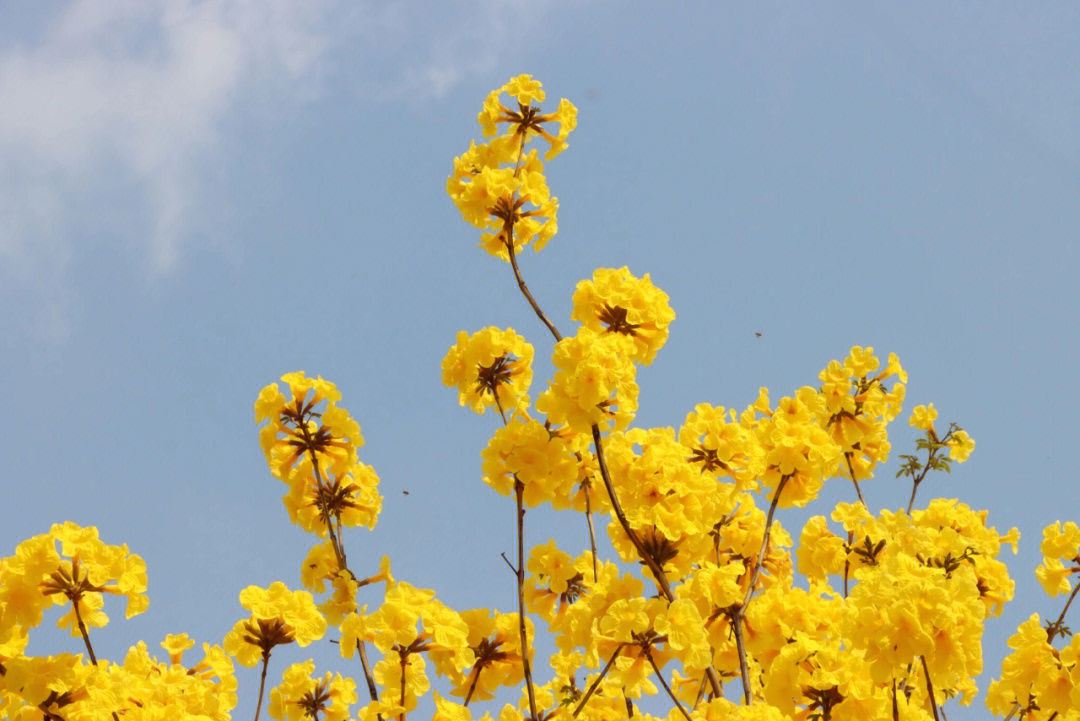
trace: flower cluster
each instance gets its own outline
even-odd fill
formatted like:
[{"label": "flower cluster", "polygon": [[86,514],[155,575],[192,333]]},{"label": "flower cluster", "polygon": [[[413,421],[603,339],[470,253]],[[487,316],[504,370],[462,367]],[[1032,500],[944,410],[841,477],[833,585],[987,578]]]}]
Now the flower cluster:
[{"label": "flower cluster", "polygon": [[1056,522],[1044,529],[1041,547],[1043,561],[1036,570],[1036,575],[1048,595],[1053,596],[1070,593],[1078,586],[1076,581],[1070,582],[1070,578],[1075,574],[1080,574],[1080,528],[1074,521],[1063,524]]},{"label": "flower cluster", "polygon": [[71,521],[53,525],[49,533],[31,538],[19,544],[14,556],[0,560],[0,640],[12,634],[17,637],[41,623],[44,609],[54,605],[64,606],[68,610],[57,622],[58,627],[68,629],[72,636],[85,635],[87,627],[105,627],[109,617],[103,612],[104,594],[124,596],[127,601],[125,615],[128,619],[146,610],[150,602],[146,594],[147,580],[145,564],[140,557],[131,553],[126,545],[112,546],[101,542],[96,527],[81,527]]},{"label": "flower cluster", "polygon": [[626,428],[636,412],[639,389],[636,380],[636,369],[631,360],[632,341],[623,336],[600,334],[583,327],[577,335],[563,339],[556,344],[552,360],[558,370],[547,388],[537,400],[536,408],[555,425],[566,425],[574,432],[587,434],[594,425],[602,430]]},{"label": "flower cluster", "polygon": [[[14,556],[0,559],[0,711],[9,719],[50,719],[93,720],[118,716],[137,719],[196,718],[226,721],[236,703],[236,685],[232,660],[220,646],[203,645],[203,659],[189,668],[181,664],[184,652],[195,644],[184,634],[168,636],[162,646],[170,654],[166,662],[151,657],[142,641],[129,650],[122,663],[113,664],[96,659],[90,639],[91,629],[104,627],[109,620],[103,610],[105,594],[126,597],[126,618],[144,612],[148,606],[146,565],[124,545],[114,546],[101,542],[97,529],[68,522],[54,525],[49,533],[29,538],[18,545]],[[51,605],[66,608],[56,624],[82,640],[88,655],[66,653],[47,656],[25,655],[30,632],[42,623],[44,613]]]},{"label": "flower cluster", "polygon": [[[484,136],[492,139],[486,144],[471,144],[468,151],[454,160],[453,171],[447,182],[447,191],[465,220],[483,231],[480,244],[492,255],[508,260],[523,247],[531,243],[537,252],[557,233],[558,200],[548,190],[543,163],[534,147],[525,152],[526,145],[535,138],[543,138],[549,147],[544,160],[549,160],[566,148],[566,138],[576,125],[576,108],[564,98],[554,112],[544,113],[533,102],[543,102],[545,95],[540,83],[522,74],[489,95],[478,117]],[[548,128],[558,126],[555,134]],[[504,102],[503,95],[513,99]]]},{"label": "flower cluster", "polygon": [[[364,526],[373,530],[382,507],[382,498],[378,493],[378,476],[372,467],[359,461],[358,450],[365,443],[359,425],[339,403],[340,394],[334,384],[321,378],[309,378],[302,371],[282,375],[287,394],[274,383],[263,388],[255,404],[255,420],[261,424],[260,440],[271,473],[286,484],[288,490],[282,499],[291,521],[307,532],[329,540],[312,547],[306,568],[321,568],[320,574],[305,573],[303,579],[307,587],[321,591],[327,579],[334,585],[336,597],[324,604],[324,611],[333,619],[354,609],[355,578],[349,569],[342,537],[342,528]],[[331,563],[327,551],[334,557]]]},{"label": "flower cluster", "polygon": [[579,282],[572,298],[573,308],[571,318],[580,322],[587,328],[598,333],[624,334],[634,340],[632,357],[643,364],[650,364],[668,337],[668,328],[675,317],[666,294],[652,283],[648,274],[638,280],[624,267],[618,270],[601,268],[595,271],[592,279]]},{"label": "flower cluster", "polygon": [[357,701],[354,680],[326,672],[321,678],[315,679],[315,663],[310,659],[306,662],[293,664],[284,671],[281,684],[273,689],[268,710],[272,718],[282,721],[297,721],[320,718],[326,721],[347,721],[350,717],[350,706]]},{"label": "flower cluster", "polygon": [[459,331],[456,344],[449,350],[442,363],[442,378],[444,385],[458,387],[460,405],[469,407],[477,413],[483,413],[486,409],[494,408],[503,415],[525,409],[529,404],[528,391],[532,378],[533,347],[514,331],[489,327],[470,335]]},{"label": "flower cluster", "polygon": [[324,636],[327,626],[326,621],[315,605],[312,595],[305,591],[291,591],[283,582],[275,582],[265,589],[255,586],[249,586],[241,592],[239,598],[242,606],[251,612],[249,618],[238,621],[224,639],[224,649],[242,665],[251,667],[268,658],[274,647],[295,642],[300,647],[306,646]]}]

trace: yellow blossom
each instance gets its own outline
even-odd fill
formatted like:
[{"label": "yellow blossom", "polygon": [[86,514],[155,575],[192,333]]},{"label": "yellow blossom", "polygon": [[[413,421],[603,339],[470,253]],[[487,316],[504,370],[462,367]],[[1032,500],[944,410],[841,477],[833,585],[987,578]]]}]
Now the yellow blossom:
[{"label": "yellow blossom", "polygon": [[669,324],[676,318],[664,292],[652,284],[648,273],[639,280],[624,267],[619,269],[601,268],[594,271],[592,279],[579,282],[572,298],[573,308],[571,317],[597,333],[611,333],[625,335],[633,340],[634,358],[645,365],[651,363],[660,347],[666,342]]},{"label": "yellow blossom", "polygon": [[528,391],[532,378],[533,347],[511,329],[502,330],[494,327],[489,327],[470,335],[463,331],[458,333],[456,343],[448,352],[442,362],[442,381],[444,385],[458,388],[460,404],[480,414],[491,407],[506,415],[526,409],[529,404]]},{"label": "yellow blossom", "polygon": [[963,430],[958,430],[952,434],[952,438],[948,441],[949,453],[950,458],[959,463],[963,463],[967,461],[975,447],[975,441]]},{"label": "yellow blossom", "polygon": [[921,430],[928,431],[934,430],[933,421],[937,418],[938,413],[931,402],[929,405],[919,405],[915,407],[909,420],[909,425]]},{"label": "yellow blossom", "polygon": [[599,334],[582,326],[575,336],[565,338],[554,345],[553,362],[557,369],[555,376],[537,402],[537,410],[547,415],[549,421],[557,425],[566,424],[576,433],[590,434],[593,424],[603,430],[625,428],[637,410],[638,386],[635,379],[636,371],[631,361],[632,341],[623,335]]},{"label": "yellow blossom", "polygon": [[255,586],[249,586],[240,593],[240,603],[251,612],[248,619],[238,621],[226,635],[224,641],[225,650],[236,658],[241,665],[252,667],[261,659],[268,658],[273,647],[294,642],[301,646],[305,646],[322,637],[326,629],[326,621],[319,612],[310,593],[303,591],[291,591],[281,582],[275,582],[265,589]]}]

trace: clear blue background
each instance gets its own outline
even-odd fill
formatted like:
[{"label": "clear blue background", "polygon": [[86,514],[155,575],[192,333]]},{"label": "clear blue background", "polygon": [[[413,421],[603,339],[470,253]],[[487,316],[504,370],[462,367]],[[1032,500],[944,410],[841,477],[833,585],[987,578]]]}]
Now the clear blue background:
[{"label": "clear blue background", "polygon": [[[987,626],[981,690],[997,672],[1007,636],[1032,612],[1056,616],[1063,601],[1044,598],[1032,573],[1044,524],[1080,517],[1080,490],[1074,458],[1080,389],[1076,368],[1080,215],[1080,5],[987,3],[667,4],[507,2],[327,4],[280,0],[254,5],[207,2],[3,4],[0,14],[0,353],[6,383],[0,434],[2,551],[64,519],[97,526],[107,543],[127,543],[150,567],[149,612],[93,634],[98,655],[119,660],[130,643],[179,631],[216,643],[243,613],[235,597],[244,586],[282,580],[296,587],[308,539],[288,522],[258,445],[251,407],[260,387],[297,368],[334,380],[368,440],[361,457],[380,473],[386,504],[377,530],[346,534],[350,560],[361,574],[391,553],[396,577],[435,590],[450,606],[514,608],[513,581],[498,553],[513,550],[513,507],[480,483],[480,454],[497,419],[470,415],[440,383],[439,362],[459,329],[512,325],[537,345],[537,394],[547,375],[550,340],[518,295],[507,266],[483,253],[443,191],[451,160],[480,134],[473,121],[486,93],[519,72],[543,81],[550,106],[565,96],[580,108],[568,151],[549,165],[549,183],[560,200],[559,233],[542,254],[522,256],[524,274],[547,312],[566,330],[572,286],[601,265],[651,273],[678,313],[667,348],[641,374],[640,425],[677,425],[698,401],[742,407],[766,384],[776,398],[806,383],[854,343],[897,354],[911,375],[905,411],[893,436],[894,462],[864,487],[872,507],[899,508],[910,490],[893,478],[896,457],[913,443],[904,421],[914,404],[929,402],[970,431],[978,445],[971,462],[925,484],[920,501],[944,495],[990,511],[990,524],[1023,531],[1019,556],[1009,559],[1018,599]],[[530,513],[529,544],[555,537],[574,553],[586,543],[580,519]],[[327,641],[274,654],[270,675],[315,653],[322,668],[344,668]],[[72,647],[74,643],[44,628],[31,641],[40,653]],[[242,719],[254,704],[255,670],[239,669]],[[969,709],[946,707],[953,721],[984,717],[981,698]],[[839,482],[811,512],[852,494]],[[783,514],[781,519],[796,535],[805,515]]]}]

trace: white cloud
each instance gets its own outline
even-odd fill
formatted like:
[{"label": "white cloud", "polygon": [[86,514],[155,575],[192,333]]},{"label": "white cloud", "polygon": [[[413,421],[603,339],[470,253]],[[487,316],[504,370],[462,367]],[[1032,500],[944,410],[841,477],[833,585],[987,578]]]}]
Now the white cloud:
[{"label": "white cloud", "polygon": [[309,0],[72,0],[49,16],[38,36],[0,43],[0,281],[38,296],[50,327],[39,334],[62,339],[70,273],[75,273],[90,238],[137,252],[136,264],[152,274],[169,273],[180,261],[196,230],[190,219],[199,215],[208,174],[220,169],[225,148],[220,141],[226,123],[240,113],[265,114],[320,98],[332,80],[374,98],[439,97],[468,76],[492,70],[499,56],[535,18],[536,4],[506,0],[492,0],[465,7],[423,2],[364,3]]},{"label": "white cloud", "polygon": [[[48,21],[40,38],[0,49],[0,211],[0,275],[10,291],[37,295],[35,334],[60,341],[66,334],[67,275],[89,236],[104,236],[140,252],[140,262],[154,272],[166,272],[176,264],[189,226],[186,220],[198,203],[203,166],[219,142],[219,128],[245,84],[270,78],[288,101],[313,97],[326,70],[328,41],[324,12],[311,10],[308,3],[285,0],[228,3],[215,1],[75,0]],[[122,222],[101,223],[102,218],[119,217],[118,211],[75,217],[91,197],[119,204],[132,188],[149,227],[134,230]]]}]

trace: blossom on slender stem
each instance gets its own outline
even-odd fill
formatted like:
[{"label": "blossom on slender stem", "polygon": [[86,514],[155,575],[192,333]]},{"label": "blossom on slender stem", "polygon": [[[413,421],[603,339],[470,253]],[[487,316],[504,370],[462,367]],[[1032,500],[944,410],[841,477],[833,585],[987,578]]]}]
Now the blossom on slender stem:
[{"label": "blossom on slender stem", "polygon": [[241,592],[239,598],[242,606],[251,612],[249,617],[236,622],[232,630],[227,633],[224,640],[224,649],[243,666],[253,667],[276,646],[293,643],[303,647],[322,637],[326,630],[326,621],[315,606],[312,595],[305,591],[291,591],[283,582],[274,582],[266,589],[255,586],[249,586]]},{"label": "blossom on slender stem", "polygon": [[[566,99],[560,100],[557,110],[551,113],[542,113],[540,109],[532,105],[533,101],[543,102],[546,96],[540,83],[528,75],[518,75],[498,89],[491,91],[485,100],[483,109],[477,119],[486,138],[497,134],[500,123],[508,125],[507,135],[524,143],[536,135],[542,137],[550,146],[545,158],[549,160],[566,148],[566,139],[576,126],[577,108]],[[505,93],[514,99],[516,107],[507,107],[500,98]],[[554,135],[544,128],[544,123],[557,123],[560,131]]]},{"label": "blossom on slender stem", "polygon": [[493,408],[506,417],[529,406],[528,390],[532,380],[533,347],[513,330],[488,327],[470,335],[464,331],[458,332],[456,344],[450,348],[442,362],[442,380],[444,385],[458,388],[460,404],[480,413]]}]

